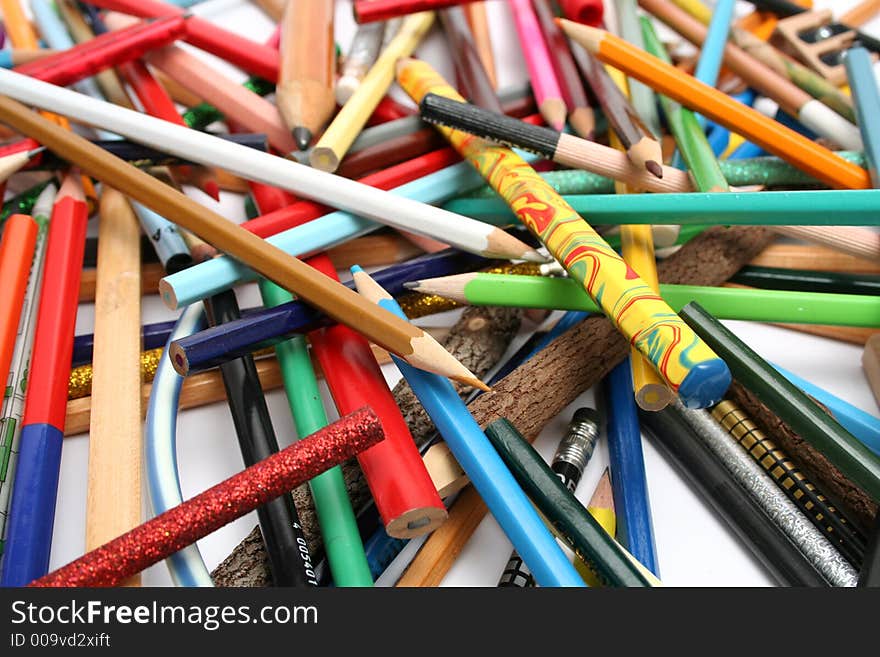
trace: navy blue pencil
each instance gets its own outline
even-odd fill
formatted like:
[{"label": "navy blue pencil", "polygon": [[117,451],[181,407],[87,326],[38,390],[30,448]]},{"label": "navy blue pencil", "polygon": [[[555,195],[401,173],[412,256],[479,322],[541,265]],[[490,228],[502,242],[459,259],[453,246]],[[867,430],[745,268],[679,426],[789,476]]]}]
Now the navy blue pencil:
[{"label": "navy blue pencil", "polygon": [[655,575],[659,577],[659,567],[656,552],[637,409],[633,394],[633,385],[629,360],[627,359],[613,369],[604,381],[603,389],[606,397],[608,446],[614,504],[617,516],[617,539],[636,559]]}]

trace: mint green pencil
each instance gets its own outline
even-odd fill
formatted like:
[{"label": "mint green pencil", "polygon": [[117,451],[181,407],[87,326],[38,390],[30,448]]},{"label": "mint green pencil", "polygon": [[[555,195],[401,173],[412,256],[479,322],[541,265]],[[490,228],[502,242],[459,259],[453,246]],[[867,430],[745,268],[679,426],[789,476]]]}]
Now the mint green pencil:
[{"label": "mint green pencil", "polygon": [[[880,216],[880,190],[747,192],[739,193],[695,193],[611,195],[571,195],[563,197],[578,213],[588,217],[591,225],[641,224],[810,226],[875,226]],[[496,225],[508,225],[516,222],[515,216],[501,198],[464,198],[452,200],[442,207],[447,210]]]},{"label": "mint green pencil", "polygon": [[[816,324],[861,327],[880,327],[880,303],[872,296],[737,288],[672,285],[660,284],[660,295],[676,312],[692,301],[696,301],[713,315],[721,319],[787,323]],[[598,312],[597,307],[576,281],[566,278],[477,273],[469,273],[408,283],[406,287],[421,293],[438,295],[471,305],[502,306]]]}]

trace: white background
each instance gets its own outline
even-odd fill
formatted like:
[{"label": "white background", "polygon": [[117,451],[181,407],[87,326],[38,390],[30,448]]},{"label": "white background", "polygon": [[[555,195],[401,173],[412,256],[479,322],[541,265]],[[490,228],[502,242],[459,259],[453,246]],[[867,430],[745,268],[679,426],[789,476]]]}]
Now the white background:
[{"label": "white background", "polygon": [[[661,578],[666,586],[768,586],[774,583],[750,553],[646,439],[644,446]],[[860,347],[755,323],[727,322],[732,329],[763,356],[842,397],[867,412],[878,415],[878,410],[860,367]],[[178,425],[178,456],[184,497],[191,497],[243,468],[242,460],[226,403],[181,412]],[[88,435],[65,438],[50,568],[58,567],[83,554],[88,450]],[[510,545],[492,517],[486,517],[442,583],[446,586],[495,586],[510,553]],[[525,68],[508,8],[499,0],[487,1],[500,87],[516,84],[526,80]],[[260,42],[270,35],[273,24],[252,4],[238,0],[210,0],[194,7],[194,12]],[[199,546],[210,570],[257,524],[255,512],[200,540]],[[594,403],[593,391],[586,392],[547,426],[535,446],[549,460],[575,408]],[[266,394],[280,446],[290,445],[296,436],[283,390]],[[417,52],[452,80],[452,65],[442,36],[436,27]],[[576,493],[586,503],[609,460],[603,437]],[[241,197],[224,193],[220,206],[196,189],[187,193],[236,221],[244,220]],[[355,29],[348,0],[337,1],[336,37],[344,53]],[[143,323],[162,321],[176,317],[153,295],[142,300]],[[145,571],[143,585],[172,585],[166,567],[163,562]],[[77,317],[77,334],[93,332],[93,305],[82,304]],[[238,290],[242,308],[261,304],[254,285]],[[453,323],[457,312],[422,319],[420,325],[437,326]],[[856,3],[851,1],[816,0],[816,8],[832,7],[839,13]],[[382,368],[390,386],[401,376],[393,365]],[[229,75],[243,80],[241,72],[213,59]],[[335,410],[322,382],[328,413],[335,419]],[[749,5],[740,2],[739,14],[749,11]],[[148,496],[145,490],[145,514],[150,514]],[[389,572],[378,583],[393,580]],[[527,336],[524,330],[515,347]]]}]

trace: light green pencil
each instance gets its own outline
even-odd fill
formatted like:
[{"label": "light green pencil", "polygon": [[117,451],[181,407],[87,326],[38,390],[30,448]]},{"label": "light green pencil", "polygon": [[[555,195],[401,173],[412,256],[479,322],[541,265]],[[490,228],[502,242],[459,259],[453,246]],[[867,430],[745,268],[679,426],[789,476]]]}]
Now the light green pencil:
[{"label": "light green pencil", "polygon": [[[880,327],[880,303],[872,296],[738,288],[712,287],[660,284],[660,295],[675,312],[694,300],[719,319],[788,323],[815,324],[862,327]],[[566,278],[477,273],[468,273],[407,283],[405,287],[421,293],[439,295],[469,305],[518,307],[598,312],[597,307],[576,281]]]},{"label": "light green pencil", "polygon": [[45,259],[46,239],[48,227],[56,192],[55,184],[48,184],[40,194],[32,210],[32,215],[38,226],[38,231],[33,261],[22,307],[19,330],[14,349],[8,379],[6,383],[0,419],[0,555],[5,545],[5,532],[18,452],[28,370],[37,320],[37,311]]}]

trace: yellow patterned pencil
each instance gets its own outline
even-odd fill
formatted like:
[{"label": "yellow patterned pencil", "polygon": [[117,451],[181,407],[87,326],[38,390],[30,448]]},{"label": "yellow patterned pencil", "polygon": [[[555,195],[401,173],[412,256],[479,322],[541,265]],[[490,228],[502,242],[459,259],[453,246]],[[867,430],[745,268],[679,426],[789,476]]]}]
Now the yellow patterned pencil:
[{"label": "yellow patterned pencil", "polygon": [[[518,217],[544,244],[574,280],[578,281],[613,323],[652,363],[669,387],[678,394],[685,405],[691,408],[707,407],[718,401],[728,388],[731,378],[727,366],[576,212],[521,158],[512,151],[466,133],[439,126],[441,132],[464,158],[470,161],[509,205]],[[398,83],[418,103],[429,92],[461,101],[461,96],[429,65],[422,61],[407,59],[398,63]]]}]

